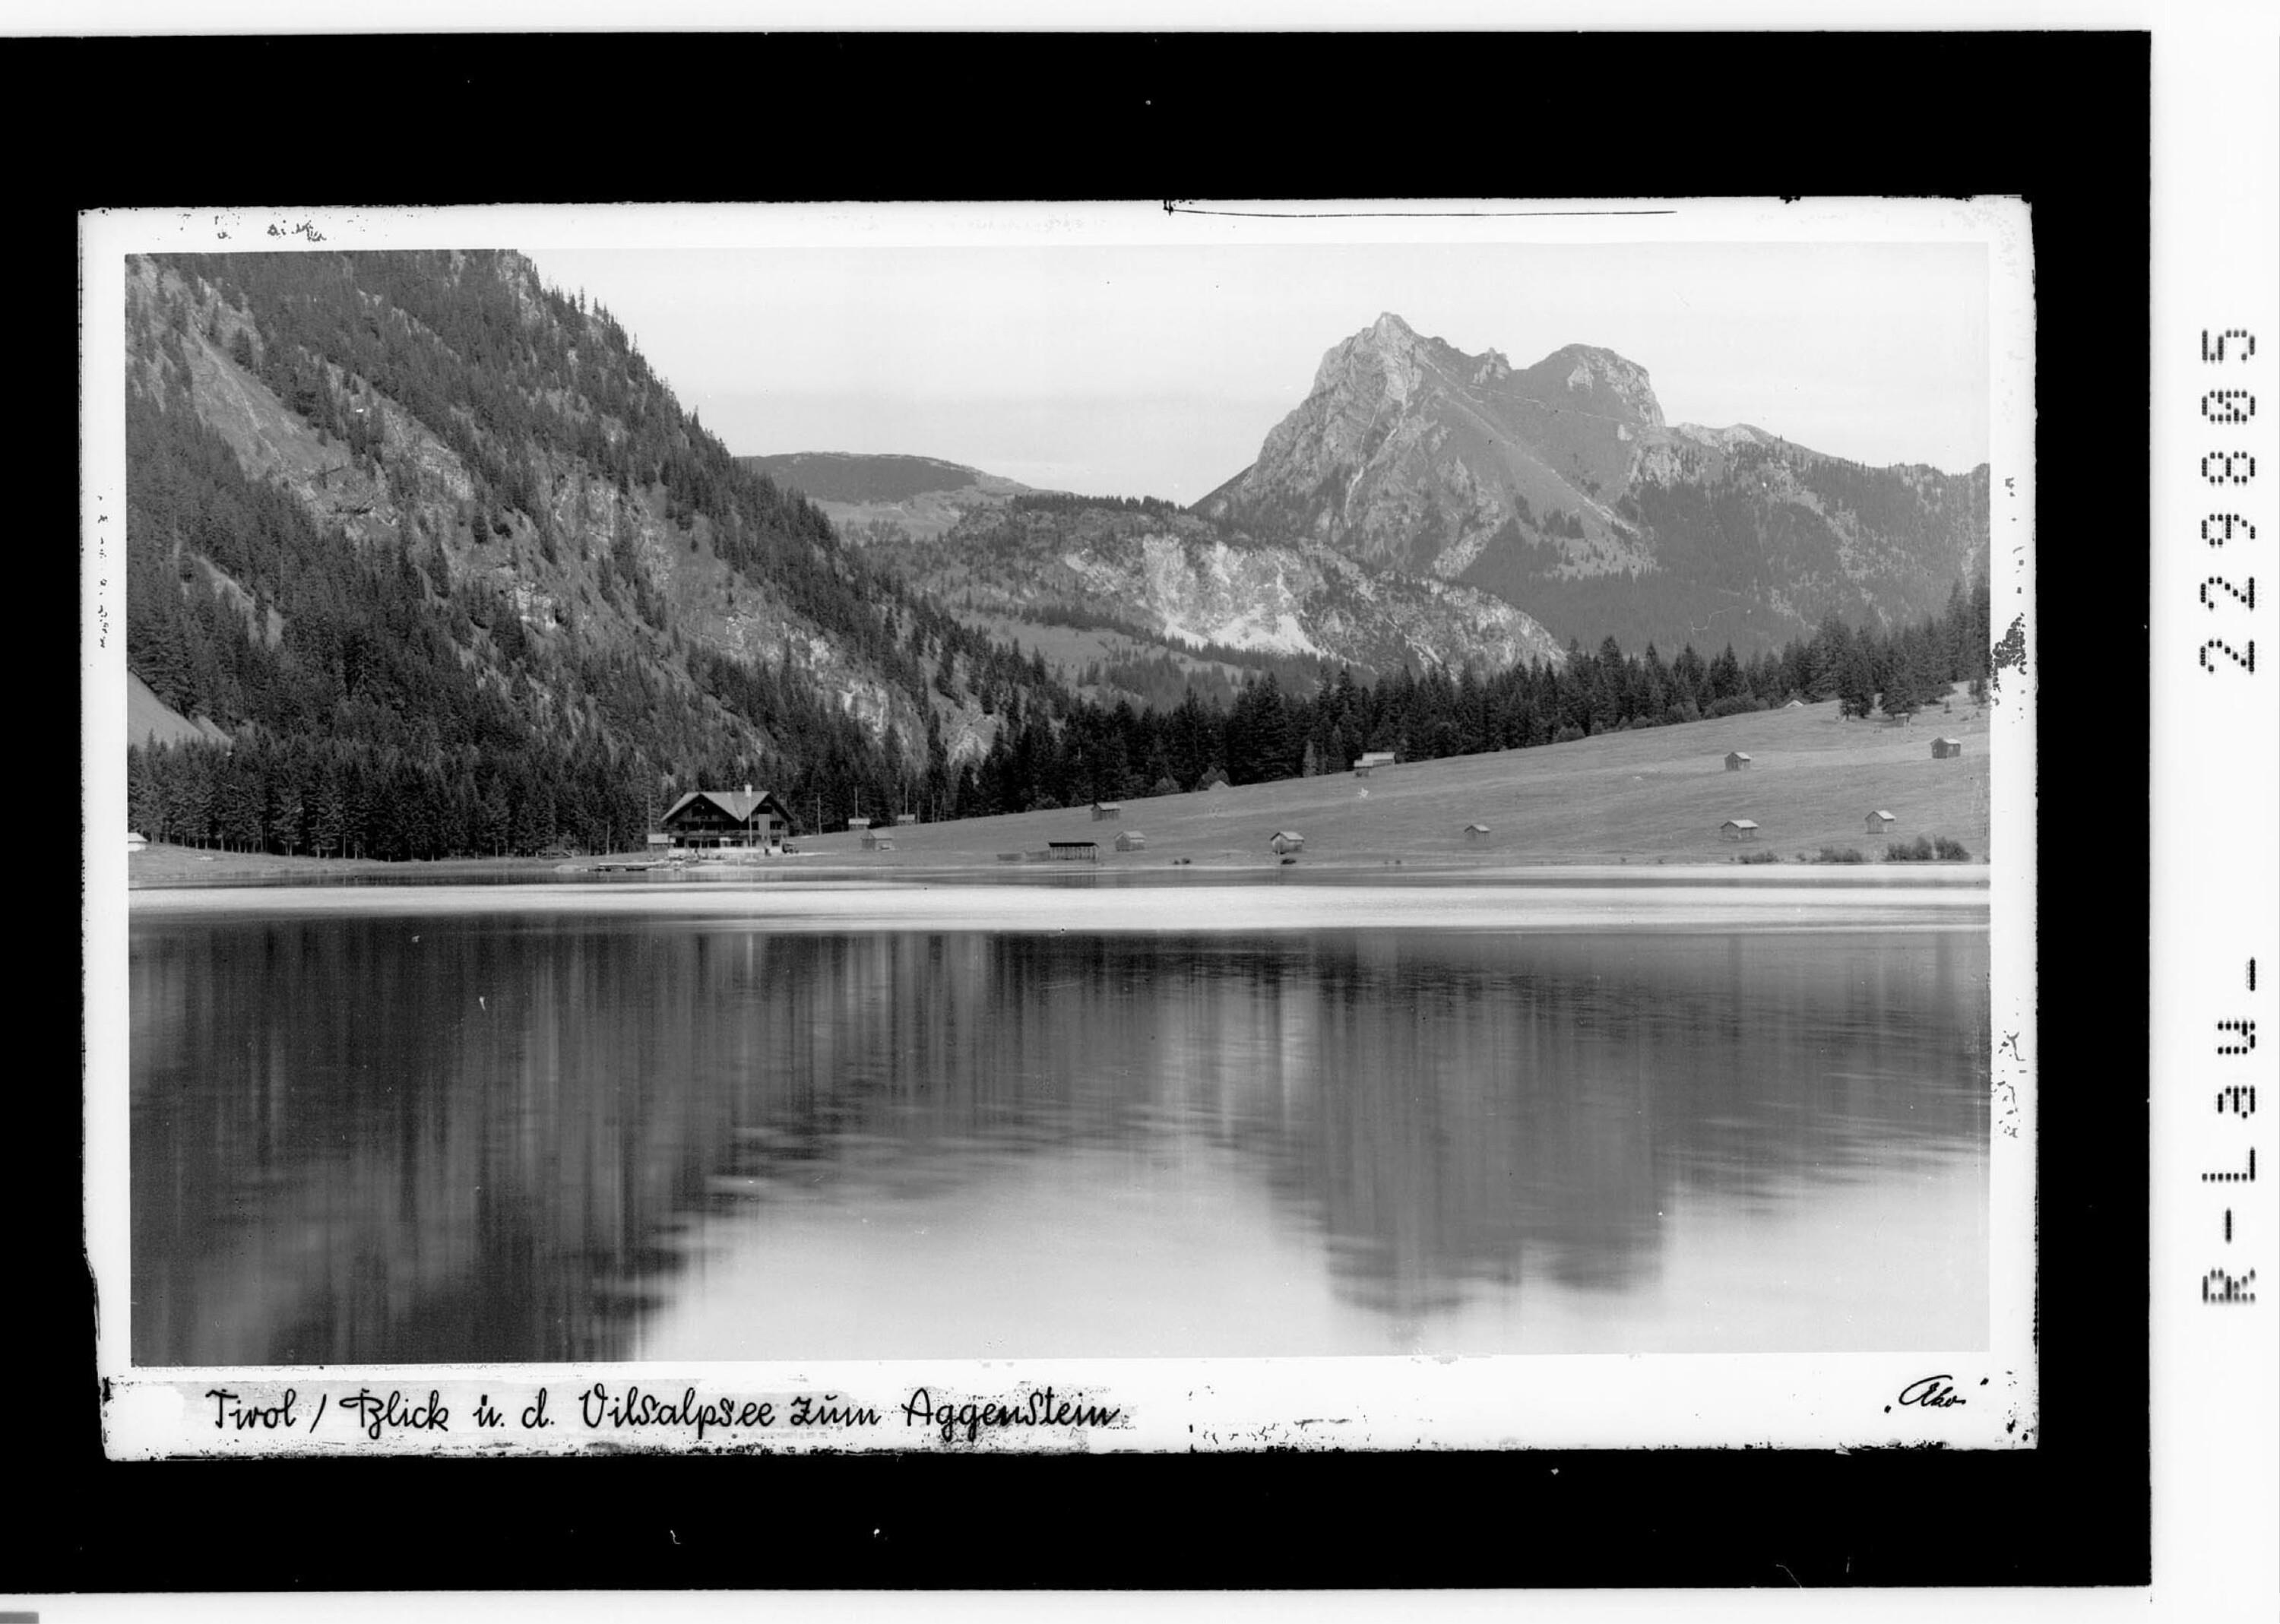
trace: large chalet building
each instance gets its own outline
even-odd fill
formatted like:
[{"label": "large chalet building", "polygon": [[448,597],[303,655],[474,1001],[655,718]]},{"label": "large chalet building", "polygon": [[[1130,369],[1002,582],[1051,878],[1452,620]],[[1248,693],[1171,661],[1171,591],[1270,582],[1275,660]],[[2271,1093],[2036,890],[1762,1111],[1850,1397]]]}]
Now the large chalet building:
[{"label": "large chalet building", "polygon": [[740,790],[695,790],[683,795],[662,816],[659,825],[674,847],[680,849],[767,849],[782,844],[790,823],[784,807],[770,791],[754,789],[749,783]]}]

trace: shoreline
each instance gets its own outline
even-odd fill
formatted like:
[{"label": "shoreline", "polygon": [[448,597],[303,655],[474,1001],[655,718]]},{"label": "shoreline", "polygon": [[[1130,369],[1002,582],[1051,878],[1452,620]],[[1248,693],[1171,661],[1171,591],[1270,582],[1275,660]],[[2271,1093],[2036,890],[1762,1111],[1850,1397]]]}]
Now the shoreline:
[{"label": "shoreline", "polygon": [[637,852],[574,858],[455,858],[398,861],[212,852],[156,844],[127,859],[127,889],[134,894],[185,890],[566,885],[614,889],[624,886],[736,885],[851,881],[884,886],[983,881],[1009,886],[1085,882],[1178,884],[1192,877],[1304,884],[1309,880],[1409,879],[1426,884],[1471,880],[1488,884],[1617,877],[1634,883],[1761,881],[1771,882],[1987,886],[1992,873],[1987,860],[1824,864],[1784,856],[1773,862],[1636,860],[1623,855],[1467,858],[1445,854],[1343,853],[1283,863],[1271,857],[1213,856],[1182,860],[1143,853],[1120,854],[1094,862],[1021,861],[912,851],[875,856],[823,851],[734,861],[700,861],[627,873],[623,866],[651,861]]},{"label": "shoreline", "polygon": [[128,915],[137,925],[198,918],[243,921],[426,920],[438,923],[569,920],[781,933],[1002,933],[1215,936],[1315,930],[1482,932],[1734,932],[1983,930],[1991,927],[1992,897],[1984,876],[1795,872],[1774,884],[1729,869],[1637,871],[1573,868],[1462,876],[1300,880],[1196,872],[1194,879],[1150,883],[981,883],[818,873],[803,883],[618,881],[522,884],[244,885],[144,889],[131,897]]}]

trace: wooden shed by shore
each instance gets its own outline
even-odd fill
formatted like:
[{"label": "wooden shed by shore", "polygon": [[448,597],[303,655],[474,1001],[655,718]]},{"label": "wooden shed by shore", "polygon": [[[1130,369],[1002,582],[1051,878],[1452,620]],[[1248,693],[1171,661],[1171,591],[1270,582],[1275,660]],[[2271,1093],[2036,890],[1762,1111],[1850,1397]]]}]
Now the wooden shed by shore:
[{"label": "wooden shed by shore", "polygon": [[1121,820],[1121,803],[1107,801],[1097,801],[1091,804],[1090,810],[1093,821]]},{"label": "wooden shed by shore", "polygon": [[1297,833],[1289,831],[1277,831],[1269,840],[1270,849],[1278,855],[1294,854],[1303,850],[1306,837]]},{"label": "wooden shed by shore", "polygon": [[1121,852],[1145,850],[1147,843],[1144,835],[1136,831],[1127,830],[1118,834],[1114,843],[1115,850]]},{"label": "wooden shed by shore", "polygon": [[1748,769],[1753,765],[1753,758],[1751,755],[1738,751],[1729,751],[1725,758],[1725,769],[1730,772]]},{"label": "wooden shed by shore", "polygon": [[867,851],[890,851],[895,850],[894,842],[876,830],[867,829],[862,833],[859,843],[861,849]]},{"label": "wooden shed by shore", "polygon": [[1879,835],[1890,833],[1896,821],[1895,816],[1887,811],[1878,810],[1868,813],[1866,821],[1866,832],[1872,835]]},{"label": "wooden shed by shore", "polygon": [[1089,840],[1078,841],[1048,841],[1047,845],[1050,858],[1056,860],[1098,861],[1098,843]]},{"label": "wooden shed by shore", "polygon": [[1960,740],[1950,737],[1940,737],[1932,742],[1931,755],[1936,758],[1960,758],[1963,753],[1963,746]]},{"label": "wooden shed by shore", "polygon": [[1756,839],[1760,827],[1754,820],[1745,819],[1729,819],[1721,827],[1721,831],[1726,839],[1732,841],[1744,841]]},{"label": "wooden shed by shore", "polygon": [[1490,827],[1475,821],[1466,826],[1462,832],[1468,840],[1477,840],[1489,835],[1491,832]]}]

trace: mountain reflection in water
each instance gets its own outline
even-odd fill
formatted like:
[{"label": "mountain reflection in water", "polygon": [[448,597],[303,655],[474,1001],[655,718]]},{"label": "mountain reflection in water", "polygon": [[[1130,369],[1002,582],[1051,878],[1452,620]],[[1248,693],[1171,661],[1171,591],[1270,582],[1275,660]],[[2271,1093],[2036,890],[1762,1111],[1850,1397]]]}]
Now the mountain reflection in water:
[{"label": "mountain reflection in water", "polygon": [[1983,932],[1518,935],[1330,930],[1271,935],[773,934],[717,920],[511,915],[135,920],[131,935],[133,1345],[138,1364],[181,1364],[1962,1348],[1986,1339],[1987,934]]}]

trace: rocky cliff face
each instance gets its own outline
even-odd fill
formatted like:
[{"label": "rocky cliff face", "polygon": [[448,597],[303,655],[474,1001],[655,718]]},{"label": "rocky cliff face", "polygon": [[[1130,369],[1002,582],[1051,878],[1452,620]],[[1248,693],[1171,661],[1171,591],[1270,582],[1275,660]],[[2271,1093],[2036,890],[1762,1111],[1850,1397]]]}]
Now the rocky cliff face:
[{"label": "rocky cliff face", "polygon": [[1268,435],[1253,466],[1198,504],[1198,512],[1235,523],[1266,541],[1304,534],[1365,561],[1416,573],[1459,574],[1495,530],[1510,519],[1537,519],[1564,538],[1564,519],[1581,520],[1585,533],[1570,540],[1613,541],[1618,519],[1609,504],[1624,490],[1639,452],[1668,438],[1645,371],[1609,350],[1571,345],[1523,372],[1496,352],[1469,356],[1388,314],[1327,353],[1306,399]]},{"label": "rocky cliff face", "polygon": [[[1313,540],[1367,564],[1475,585],[1528,610],[1561,636],[1641,635],[1673,643],[1724,614],[1749,643],[1776,641],[1832,612],[1888,623],[1936,611],[1956,580],[1986,568],[1985,473],[1951,476],[1929,468],[1869,469],[1793,446],[1759,428],[1668,426],[1645,368],[1606,349],[1572,344],[1521,370],[1494,351],[1470,356],[1389,314],[1328,351],[1306,399],[1268,435],[1254,464],[1196,505],[1198,512],[1268,543]],[[1651,581],[1626,609],[1613,581]]]},{"label": "rocky cliff face", "polygon": [[971,511],[948,534],[900,549],[916,586],[976,612],[1075,625],[1109,620],[1175,647],[1203,647],[1316,657],[1380,672],[1403,665],[1457,666],[1470,662],[1492,671],[1531,659],[1558,660],[1561,647],[1533,618],[1489,593],[1438,580],[1410,578],[1360,563],[1334,548],[1307,537],[1264,546],[1183,512],[1075,504],[1064,499],[1047,508],[1021,504]]}]

